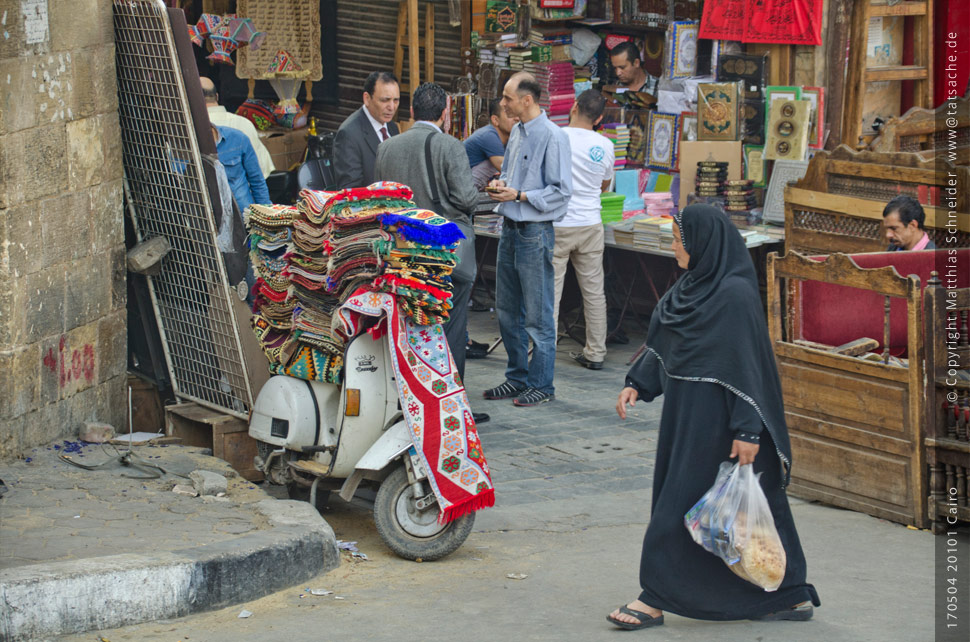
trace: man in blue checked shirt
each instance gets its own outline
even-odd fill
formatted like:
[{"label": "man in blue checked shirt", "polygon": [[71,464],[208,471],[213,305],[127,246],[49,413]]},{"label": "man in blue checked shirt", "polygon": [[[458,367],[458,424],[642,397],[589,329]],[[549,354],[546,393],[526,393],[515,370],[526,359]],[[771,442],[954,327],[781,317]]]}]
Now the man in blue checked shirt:
[{"label": "man in blue checked shirt", "polygon": [[241,215],[250,204],[271,204],[270,196],[258,159],[250,141],[245,134],[230,127],[212,126],[219,160],[224,166],[232,193]]},{"label": "man in blue checked shirt", "polygon": [[[556,330],[554,326],[554,274],[553,263],[554,237],[553,222],[563,219],[572,190],[572,177],[570,145],[564,132],[549,120],[538,104],[542,90],[533,75],[519,71],[508,80],[503,90],[502,107],[508,116],[519,120],[512,130],[506,149],[500,178],[491,182],[487,189],[492,199],[500,203],[498,210],[504,217],[497,257],[496,305],[502,338],[508,357],[505,383],[484,392],[485,399],[512,399],[516,406],[534,406],[554,399],[554,367],[556,347]],[[530,338],[535,347],[530,362],[528,352]]]}]

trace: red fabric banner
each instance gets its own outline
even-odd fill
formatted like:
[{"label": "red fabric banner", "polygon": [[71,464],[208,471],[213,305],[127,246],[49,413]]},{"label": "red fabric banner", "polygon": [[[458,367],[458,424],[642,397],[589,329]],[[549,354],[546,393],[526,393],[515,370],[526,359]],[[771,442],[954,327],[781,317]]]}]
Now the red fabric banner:
[{"label": "red fabric banner", "polygon": [[821,27],[823,0],[706,0],[700,25],[699,37],[720,40],[739,40],[746,43],[821,45]]},{"label": "red fabric banner", "polygon": [[699,37],[707,39],[740,41],[743,37],[744,29],[744,20],[746,0],[706,0],[700,24]]},{"label": "red fabric banner", "polygon": [[821,45],[821,25],[823,6],[823,0],[749,0],[746,9],[743,42],[806,45]]}]

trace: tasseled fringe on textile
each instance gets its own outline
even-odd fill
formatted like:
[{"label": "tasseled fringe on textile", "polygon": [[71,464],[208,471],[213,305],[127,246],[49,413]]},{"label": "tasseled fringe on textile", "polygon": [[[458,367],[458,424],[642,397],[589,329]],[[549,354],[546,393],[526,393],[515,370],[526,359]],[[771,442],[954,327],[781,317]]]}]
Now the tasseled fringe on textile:
[{"label": "tasseled fringe on textile", "polygon": [[445,246],[453,246],[466,237],[455,223],[449,222],[442,225],[428,225],[408,216],[388,213],[378,217],[384,226],[397,226],[396,233],[408,241],[438,248]]},{"label": "tasseled fringe on textile", "polygon": [[440,513],[438,520],[440,524],[448,523],[480,509],[494,506],[495,500],[494,493],[494,489],[490,488],[475,495],[466,501],[459,504],[454,504],[449,507]]}]

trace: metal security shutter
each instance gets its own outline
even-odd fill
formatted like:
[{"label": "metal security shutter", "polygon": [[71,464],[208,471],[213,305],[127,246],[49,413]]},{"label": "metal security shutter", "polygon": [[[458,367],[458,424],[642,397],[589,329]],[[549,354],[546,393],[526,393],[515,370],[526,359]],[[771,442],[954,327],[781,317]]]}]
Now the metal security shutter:
[{"label": "metal security shutter", "polygon": [[[316,105],[313,110],[321,129],[335,131],[347,116],[360,107],[363,81],[374,70],[392,70],[397,27],[398,3],[390,0],[337,0],[337,39],[340,105]],[[461,28],[449,25],[448,2],[433,2],[435,9],[435,81],[450,91],[453,79],[461,74]],[[407,95],[403,95],[398,120],[409,119]],[[419,4],[420,34],[424,33],[426,2]],[[402,86],[405,90],[409,85],[407,57],[406,52]],[[424,74],[424,52],[422,48],[421,57],[421,74]]]},{"label": "metal security shutter", "polygon": [[125,195],[139,241],[163,235],[172,246],[158,275],[147,278],[173,387],[178,396],[246,419],[251,403],[251,392],[239,337],[234,320],[224,262],[216,244],[216,226],[200,151],[168,16],[162,0],[114,0],[114,19],[119,109],[123,154]]}]

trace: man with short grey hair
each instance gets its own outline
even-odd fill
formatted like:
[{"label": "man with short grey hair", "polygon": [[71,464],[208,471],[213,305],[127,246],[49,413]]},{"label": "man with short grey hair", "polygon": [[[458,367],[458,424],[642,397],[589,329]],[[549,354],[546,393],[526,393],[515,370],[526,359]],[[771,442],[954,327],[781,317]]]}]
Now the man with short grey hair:
[{"label": "man with short grey hair", "polygon": [[[500,203],[498,210],[504,217],[497,257],[496,307],[502,339],[508,356],[505,382],[484,392],[485,399],[513,399],[514,406],[534,406],[555,399],[553,382],[556,351],[556,330],[554,326],[554,275],[553,260],[554,238],[553,222],[564,218],[572,191],[570,147],[566,134],[548,118],[539,105],[541,89],[532,74],[519,71],[508,80],[503,90],[502,105],[508,116],[520,119],[513,128],[505,152],[500,178],[491,182],[488,190],[493,200]],[[530,338],[534,347],[531,362],[528,355]]]}]

